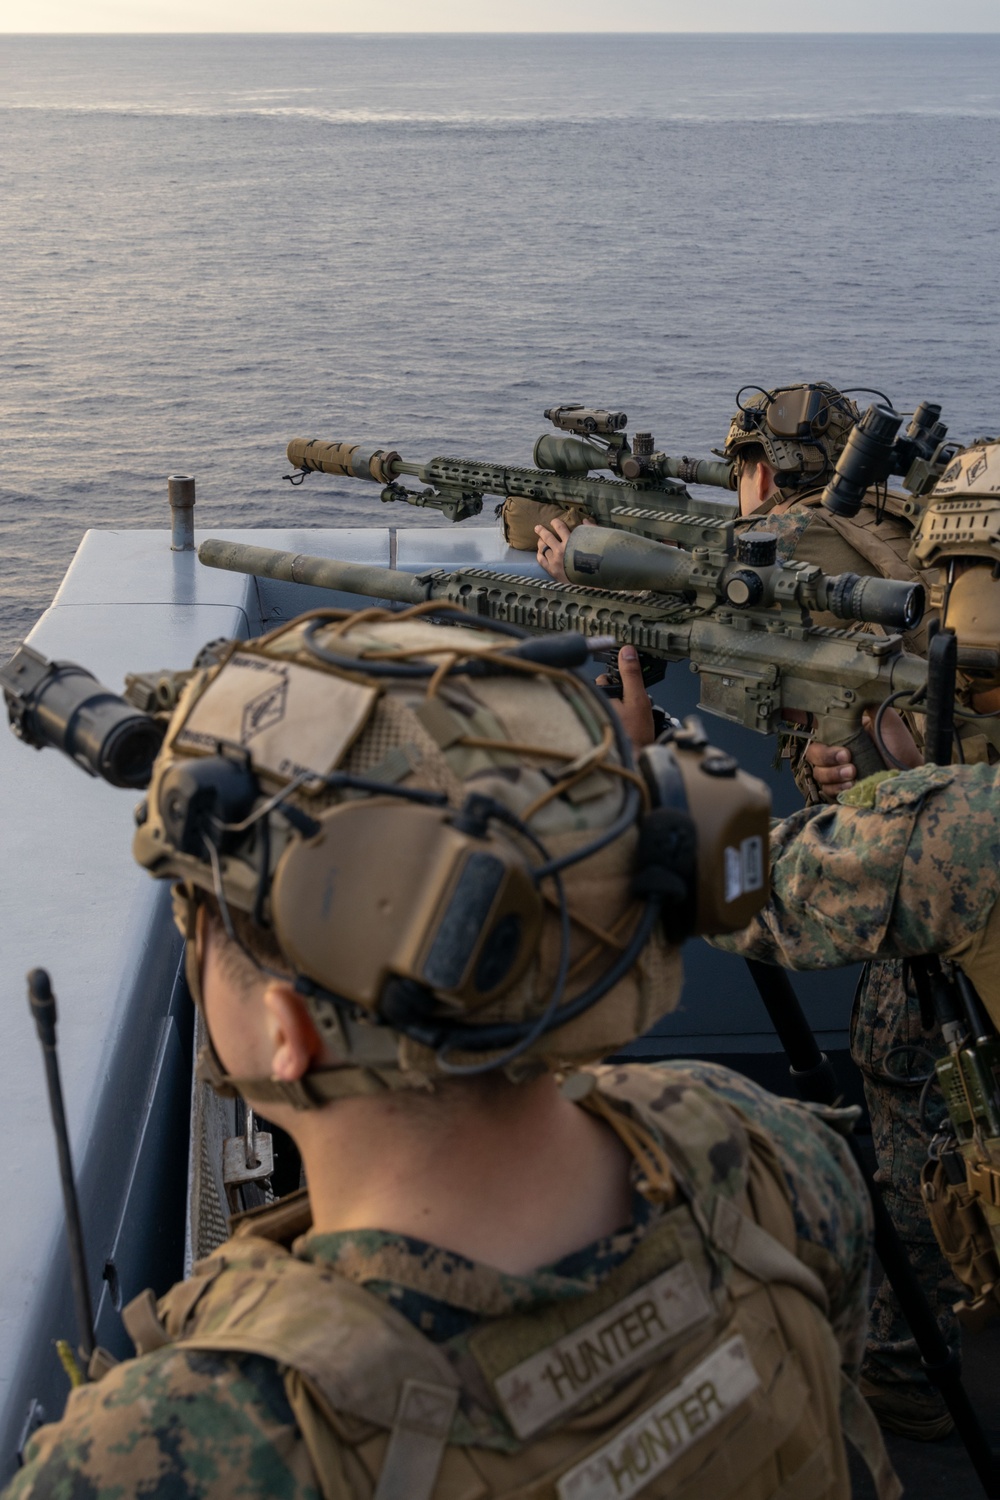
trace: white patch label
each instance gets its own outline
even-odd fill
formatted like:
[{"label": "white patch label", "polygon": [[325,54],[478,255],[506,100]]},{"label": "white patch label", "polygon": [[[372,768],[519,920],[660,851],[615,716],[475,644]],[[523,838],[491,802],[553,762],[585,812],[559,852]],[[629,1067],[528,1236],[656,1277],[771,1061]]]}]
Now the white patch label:
[{"label": "white patch label", "polygon": [[763,840],[758,836],[752,836],[743,840],[740,847],[743,885],[744,892],[752,892],[762,889],[764,882],[764,867]]},{"label": "white patch label", "polygon": [[742,875],[742,862],[740,850],[732,846],[726,846],[724,853],[724,878],[725,900],[727,904],[737,900],[743,893]]},{"label": "white patch label", "polygon": [[629,1371],[670,1340],[708,1317],[713,1310],[688,1263],[682,1261],[566,1336],[494,1379],[494,1390],[515,1433],[523,1440],[580,1404],[590,1394]]},{"label": "white patch label", "polygon": [[249,750],[254,767],[290,780],[306,771],[320,777],[331,772],[366,720],[377,695],[375,689],[293,663],[236,653],[225,665],[194,706],[176,740],[178,746],[213,753],[220,740]]},{"label": "white patch label", "polygon": [[762,889],[764,882],[764,852],[762,839],[758,836],[752,836],[743,840],[739,847],[727,846],[724,852],[724,878],[725,902],[730,903],[737,900],[744,894]]},{"label": "white patch label", "polygon": [[717,1349],[688,1374],[683,1381],[648,1408],[613,1439],[557,1481],[558,1500],[625,1500],[640,1491],[711,1431],[761,1385],[742,1338],[736,1336]]}]

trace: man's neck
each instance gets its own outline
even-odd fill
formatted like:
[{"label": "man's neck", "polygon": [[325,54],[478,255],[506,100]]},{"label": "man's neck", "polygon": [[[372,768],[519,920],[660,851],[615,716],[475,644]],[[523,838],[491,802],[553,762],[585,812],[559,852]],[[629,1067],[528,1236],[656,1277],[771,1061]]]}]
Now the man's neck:
[{"label": "man's neck", "polygon": [[561,1096],[554,1079],[549,1076],[480,1096],[471,1091],[452,1098],[395,1094],[344,1100],[297,1118],[292,1129],[307,1173],[315,1233],[367,1228],[402,1233],[514,1274],[525,1274],[584,1247],[630,1221],[629,1156],[611,1129]]}]

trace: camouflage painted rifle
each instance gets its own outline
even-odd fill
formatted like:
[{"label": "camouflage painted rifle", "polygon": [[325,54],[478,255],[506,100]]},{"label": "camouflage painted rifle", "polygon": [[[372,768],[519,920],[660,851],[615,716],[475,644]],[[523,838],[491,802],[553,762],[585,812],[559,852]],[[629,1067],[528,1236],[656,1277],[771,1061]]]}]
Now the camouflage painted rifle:
[{"label": "camouflage painted rifle", "polygon": [[[303,475],[317,471],[381,484],[381,500],[434,508],[456,523],[481,513],[484,495],[525,498],[549,504],[576,508],[601,524],[686,546],[731,545],[733,524],[718,504],[691,497],[684,482],[735,488],[733,465],[711,460],[676,459],[655,451],[651,433],[635,433],[631,445],[624,431],[626,414],[563,405],[544,412],[565,435],[550,433],[539,438],[533,451],[534,468],[522,468],[484,460],[438,457],[423,464],[404,461],[396,450],[297,438],[288,443],[287,460]],[[409,475],[428,487],[416,492],[398,481]],[[590,471],[606,469],[615,477],[594,477]]]},{"label": "camouflage painted rifle", "polygon": [[785,712],[797,710],[814,716],[816,735],[823,743],[848,746],[862,776],[884,767],[861,723],[862,713],[897,692],[917,693],[926,687],[927,663],[902,651],[900,636],[812,626],[809,608],[830,611],[841,617],[909,629],[923,611],[923,589],[917,584],[847,574],[828,576],[810,564],[774,562],[773,543],[755,533],[735,553],[684,552],[613,531],[589,527],[573,532],[565,558],[570,585],[476,568],[433,570],[418,574],[211,539],[198,549],[201,562],[210,566],[408,604],[434,600],[538,633],[574,631],[606,638],[668,661],[687,660],[701,682],[700,707],[761,734],[778,732]]}]

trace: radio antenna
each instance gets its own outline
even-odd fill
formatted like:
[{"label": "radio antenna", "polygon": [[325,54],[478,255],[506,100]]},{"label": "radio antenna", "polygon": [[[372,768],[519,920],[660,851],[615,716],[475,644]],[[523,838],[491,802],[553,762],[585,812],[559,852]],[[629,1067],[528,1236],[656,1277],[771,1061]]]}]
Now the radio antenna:
[{"label": "radio antenna", "polygon": [[78,1199],[75,1185],[56,1046],[57,1007],[48,971],[35,967],[27,976],[29,1001],[43,1052],[50,1108],[56,1140],[66,1224],[71,1276],[81,1352],[85,1366],[89,1363],[95,1347],[94,1325]]}]

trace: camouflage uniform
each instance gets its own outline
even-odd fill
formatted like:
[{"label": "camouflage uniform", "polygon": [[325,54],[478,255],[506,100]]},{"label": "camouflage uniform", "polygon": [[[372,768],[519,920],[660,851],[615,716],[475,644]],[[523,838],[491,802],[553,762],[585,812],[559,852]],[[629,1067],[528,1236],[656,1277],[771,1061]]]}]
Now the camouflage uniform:
[{"label": "camouflage uniform", "polygon": [[743,956],[798,969],[824,969],[868,959],[899,958],[935,952],[955,959],[973,980],[995,1022],[1000,1022],[1000,818],[1000,766],[922,767],[872,778],[840,796],[838,804],[807,808],[774,825],[771,844],[772,888],[769,903],[741,933],[711,939],[714,945]]},{"label": "camouflage uniform", "polygon": [[[924,1031],[918,999],[905,983],[902,963],[868,963],[859,983],[851,1018],[851,1054],[862,1075],[878,1167],[876,1175],[893,1219],[950,1346],[957,1354],[960,1336],[951,1308],[960,1291],[933,1236],[920,1193],[920,1171],[926,1156],[927,1133],[918,1116],[919,1091],[908,1078],[925,1072],[930,1060],[945,1051],[939,1027]],[[830,516],[820,504],[820,490],[795,500],[788,510],[773,514],[784,498],[778,495],[736,525],[739,531],[767,530],[777,536],[779,559],[811,562],[829,573],[853,572],[903,578],[918,576],[905,561],[912,533],[909,525],[889,514],[875,527],[873,509],[866,505],[853,522]],[[873,1307],[866,1375],[876,1382],[907,1385],[929,1392],[916,1347],[890,1284],[883,1279]],[[791,757],[794,776],[808,802],[818,802],[819,794],[799,742]],[[926,655],[926,626],[904,635],[906,650]],[[843,629],[843,622],[832,616],[816,614],[816,624]]]},{"label": "camouflage uniform", "polygon": [[[895,958],[894,963],[870,962],[859,990],[852,1019],[851,1048],[864,1076],[882,1185],[891,1212],[947,1335],[957,1345],[958,1331],[951,1309],[957,1287],[935,1241],[920,1197],[919,1176],[929,1137],[943,1118],[932,1095],[926,1123],[918,1118],[918,1088],[906,1078],[923,1074],[945,1049],[939,1028],[923,1031],[918,1000],[905,989],[900,959],[926,952],[954,956],[973,980],[995,1021],[1000,1021],[1000,824],[1000,768],[983,765],[966,767],[925,767],[868,781],[841,796],[839,806],[809,808],[778,825],[772,834],[772,893],[769,905],[742,934],[712,941],[728,951],[793,968],[823,969],[860,960]],[[887,1282],[876,1297],[866,1371],[872,1380],[922,1384],[916,1350]]]},{"label": "camouflage uniform", "polygon": [[[61,1422],[40,1430],[28,1446],[25,1466],[6,1492],[7,1500],[60,1495],[99,1500],[135,1493],[191,1497],[285,1497],[289,1500],[319,1500],[320,1492],[277,1362],[254,1355],[195,1351],[169,1345],[113,1369],[101,1382],[73,1392]],[[650,1107],[665,1121],[691,1107],[692,1097],[710,1097],[729,1125],[700,1137],[674,1169],[685,1189],[711,1182],[720,1196],[733,1192],[755,1148],[753,1132],[767,1132],[793,1215],[797,1257],[819,1277],[829,1299],[829,1316],[846,1374],[855,1374],[864,1344],[870,1224],[866,1195],[844,1141],[807,1107],[777,1100],[744,1078],[706,1063],[602,1070],[618,1088],[635,1074],[654,1084]],[[293,1244],[294,1255],[326,1273],[345,1277],[391,1305],[459,1364],[469,1360],[469,1336],[486,1322],[588,1297],[638,1248],[667,1210],[635,1194],[633,1223],[621,1231],[528,1276],[511,1276],[399,1234],[370,1231],[306,1235]],[[476,1440],[480,1448],[510,1449],[513,1436],[498,1410]],[[336,1494],[370,1493],[347,1482]],[[658,1095],[651,1073],[664,1084]]]}]

